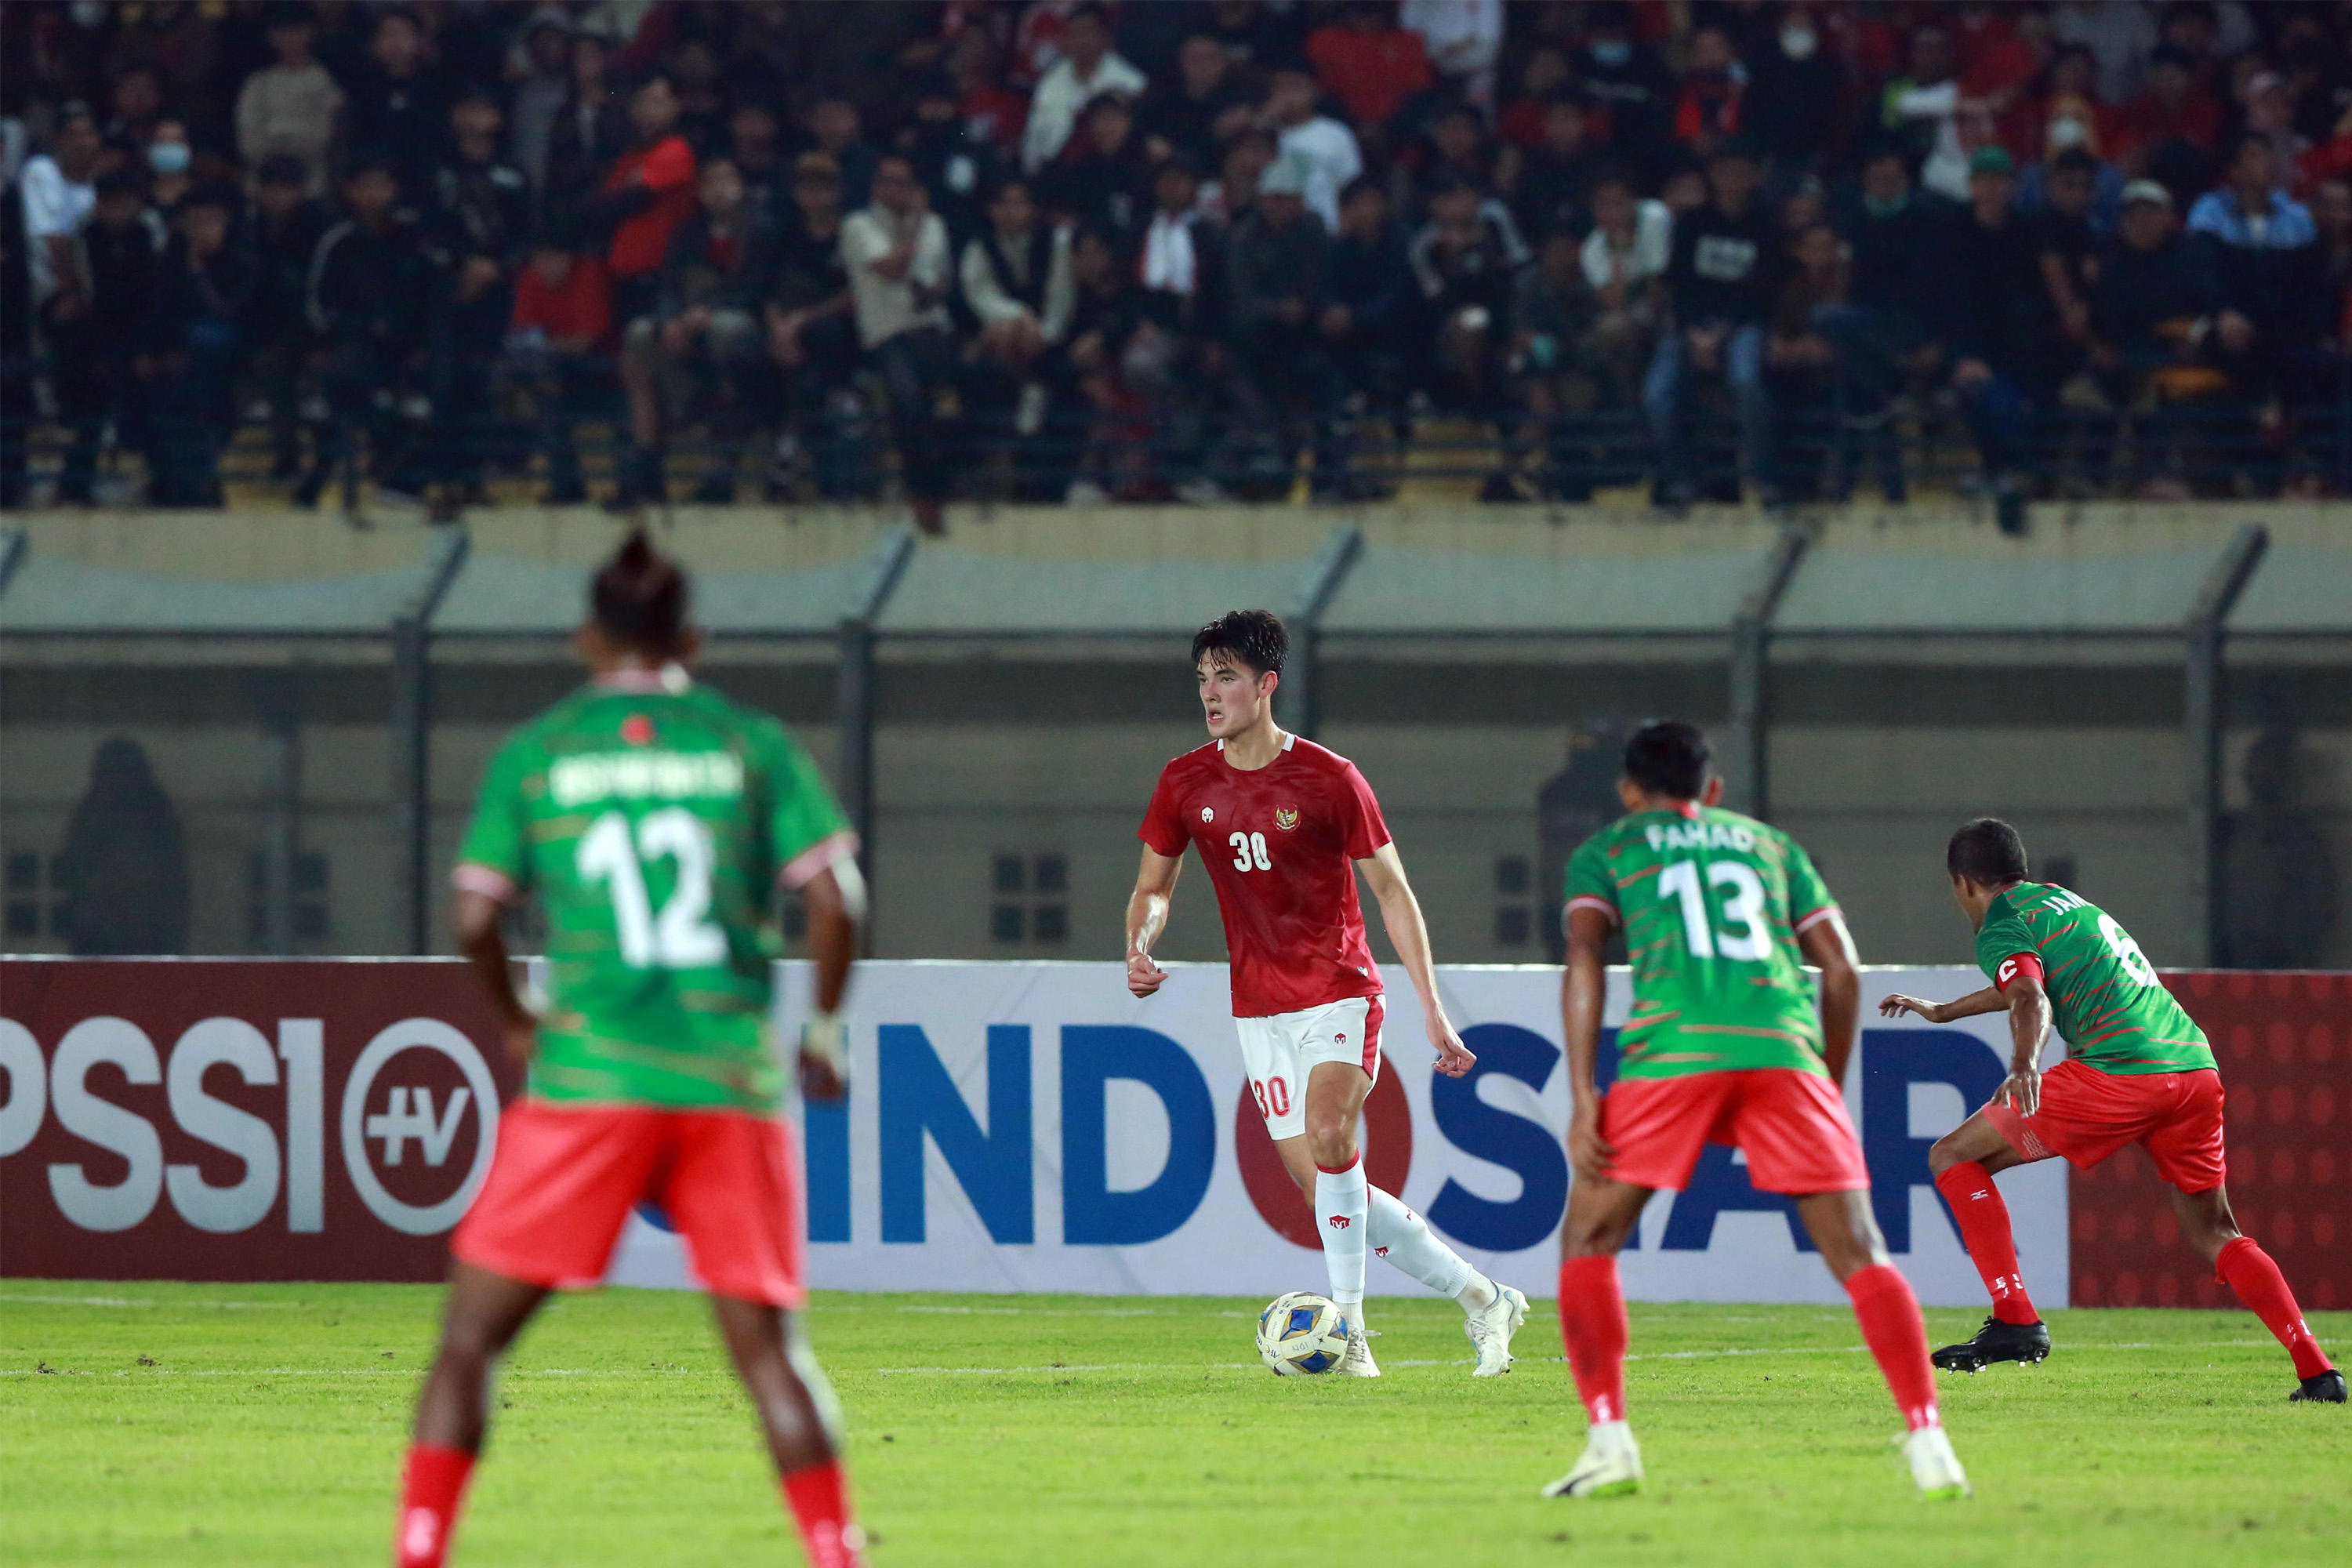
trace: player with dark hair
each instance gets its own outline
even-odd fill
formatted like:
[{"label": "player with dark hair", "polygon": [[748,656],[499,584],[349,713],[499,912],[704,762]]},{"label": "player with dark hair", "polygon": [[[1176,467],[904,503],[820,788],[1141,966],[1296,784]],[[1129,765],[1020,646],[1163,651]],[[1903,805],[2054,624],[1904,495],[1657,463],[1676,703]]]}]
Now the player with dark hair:
[{"label": "player with dark hair", "polygon": [[1232,999],[1248,1083],[1279,1155],[1316,1211],[1333,1299],[1348,1323],[1348,1347],[1338,1371],[1376,1378],[1363,1321],[1367,1248],[1464,1306],[1479,1378],[1508,1372],[1510,1339],[1527,1314],[1524,1294],[1483,1277],[1393,1195],[1369,1186],[1357,1138],[1363,1106],[1380,1068],[1384,1000],[1358,899],[1359,871],[1379,902],[1387,931],[1423,1002],[1424,1028],[1442,1073],[1459,1078],[1474,1065],[1438,998],[1426,924],[1369,784],[1349,761],[1279,728],[1272,706],[1287,653],[1286,631],[1270,611],[1244,609],[1201,628],[1192,649],[1211,742],[1165,765],[1139,834],[1145,845],[1126,921],[1129,987],[1137,997],[1151,996],[1167,978],[1150,952],[1165,924],[1187,844],[1196,847],[1217,895],[1229,950]]},{"label": "player with dark hair", "polygon": [[[526,1094],[499,1117],[495,1159],[481,1194],[457,1229],[441,1343],[420,1397],[394,1544],[398,1568],[435,1568],[445,1561],[467,1481],[482,1446],[494,1366],[551,1291],[600,1280],[629,1213],[642,1200],[657,1205],[685,1238],[735,1368],[753,1403],[813,1568],[856,1568],[865,1559],[837,1458],[838,1408],[793,1318],[804,1300],[800,1160],[779,1110],[783,1076],[770,1033],[775,889],[798,889],[806,902],[815,993],[798,1050],[802,1089],[812,1100],[838,1100],[845,1086],[845,1031],[839,1016],[865,899],[851,833],[814,763],[781,725],[691,681],[684,668],[696,650],[686,574],[635,532],[595,576],[577,646],[594,679],[512,736],[491,761],[455,874],[457,937],[530,1073]],[[549,921],[550,999],[535,1015],[515,990],[500,923],[509,908],[535,896]]]},{"label": "player with dark hair", "polygon": [[[1955,898],[1977,931],[1976,959],[1993,984],[1946,1005],[1893,994],[1879,1004],[1887,1017],[1911,1012],[1934,1024],[2006,1010],[2013,1040],[2010,1074],[1990,1102],[1931,1147],[1928,1165],[1993,1300],[1993,1311],[1974,1339],[1936,1352],[1938,1367],[1972,1372],[1997,1361],[2041,1362],[2052,1341],[2021,1280],[2008,1211],[1991,1178],[2000,1171],[2059,1155],[2086,1171],[2131,1142],[2146,1148],[2168,1184],[2182,1234],[2290,1352],[2300,1383],[2290,1400],[2345,1403],[2347,1384],[2319,1347],[2276,1263],[2235,1225],[2224,1184],[2223,1089],[2208,1038],[2161,982],[2137,942],[2113,918],[2066,889],[2029,880],[2029,859],[2017,830],[2000,819],[1979,818],[1958,829],[1948,846],[1947,868]],[[2043,1074],[2037,1065],[2053,1025],[2070,1047],[2067,1058]]]},{"label": "player with dark hair", "polygon": [[[1869,1206],[1869,1172],[1840,1094],[1860,1012],[1856,955],[1840,911],[1803,849],[1784,832],[1717,805],[1723,789],[1700,731],[1679,720],[1646,723],[1629,739],[1619,794],[1627,814],[1586,841],[1571,857],[1565,885],[1568,952],[1562,1002],[1572,1107],[1568,1145],[1576,1174],[1562,1230],[1559,1310],[1570,1363],[1590,1421],[1587,1448],[1571,1471],[1544,1489],[1548,1496],[1601,1497],[1637,1491],[1643,1468],[1624,1413],[1623,1368],[1629,1327],[1615,1259],[1655,1188],[1683,1189],[1709,1141],[1742,1149],[1756,1189],[1790,1195],[1824,1261],[1850,1295],[1864,1336],[1907,1425],[1905,1450],[1920,1493],[1935,1499],[1969,1496],[1967,1478],[1940,1424],[1922,1315],[1907,1281],[1891,1264]],[[1618,1036],[1619,1070],[1604,1100],[1594,1079],[1605,994],[1604,946],[1622,926],[1633,967],[1633,1005]],[[1819,1002],[1805,968],[1820,969]]]}]

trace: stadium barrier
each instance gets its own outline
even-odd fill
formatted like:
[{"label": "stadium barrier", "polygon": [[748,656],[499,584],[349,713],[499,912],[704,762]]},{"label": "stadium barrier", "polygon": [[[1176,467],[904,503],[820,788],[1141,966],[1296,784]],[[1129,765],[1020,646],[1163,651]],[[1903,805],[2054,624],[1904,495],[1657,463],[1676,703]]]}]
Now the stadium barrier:
[{"label": "stadium barrier", "polygon": [[[520,1080],[458,961],[0,960],[0,1275],[32,1278],[434,1280],[444,1271],[446,1236],[480,1186],[500,1107]],[[866,967],[852,999],[855,1089],[845,1107],[812,1109],[804,1126],[814,1283],[841,1289],[1268,1293],[1320,1280],[1305,1207],[1282,1173],[1239,1071],[1222,965],[1178,964],[1159,997],[1134,1001],[1112,963],[879,963]],[[1435,1078],[1413,1006],[1391,1013],[1365,1136],[1369,1169],[1485,1269],[1546,1295],[1569,1174],[1560,1140],[1569,1109],[1558,1037],[1557,971],[1533,965],[1441,969],[1448,1007],[1481,1062],[1461,1081]],[[2168,974],[2219,1044],[2231,1091],[2232,1180],[2244,1216],[2316,1307],[2347,1298],[2332,1122],[2342,1074],[2334,1054],[2352,975]],[[2001,1018],[1943,1026],[1870,1018],[1844,1087],[1874,1176],[1874,1205],[1892,1251],[1928,1303],[1974,1306],[1982,1291],[1927,1174],[1927,1147],[2000,1081]],[[2218,1292],[2164,1228],[2161,1190],[2123,1161],[2075,1181],[2057,1161],[2004,1177],[2027,1279],[2038,1295],[2084,1304],[2200,1304]],[[1732,1152],[1711,1148],[1686,1192],[1654,1203],[1622,1263],[1629,1295],[1650,1300],[1840,1300],[1781,1199],[1754,1192]],[[631,1219],[612,1272],[617,1282],[682,1287],[690,1279],[680,1243],[650,1209]],[[1981,984],[1973,969],[1872,969],[1865,989],[1950,996]],[[778,1022],[789,1038],[804,988],[788,965]],[[1419,1289],[1394,1271],[1374,1268],[1375,1290]],[[1607,1016],[1621,1019],[1631,997],[1615,972]]]}]

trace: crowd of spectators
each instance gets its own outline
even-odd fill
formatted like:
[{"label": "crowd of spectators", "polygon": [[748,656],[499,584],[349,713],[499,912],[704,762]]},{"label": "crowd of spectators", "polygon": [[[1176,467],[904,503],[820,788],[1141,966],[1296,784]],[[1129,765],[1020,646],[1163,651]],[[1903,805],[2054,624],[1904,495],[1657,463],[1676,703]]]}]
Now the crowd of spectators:
[{"label": "crowd of spectators", "polygon": [[1971,452],[1967,480],[2004,498],[2071,486],[2160,495],[2343,488],[2347,292],[2352,282],[2352,5],[2241,0],[1819,3],[1788,0],[653,0],[12,4],[0,58],[0,498],[21,505],[51,466],[58,502],[89,502],[108,451],[139,454],[151,504],[219,504],[221,451],[240,427],[265,426],[272,478],[307,506],[346,472],[449,510],[480,500],[493,474],[537,466],[550,503],[588,500],[583,433],[612,442],[610,503],[873,494],[886,469],[928,526],[956,490],[1071,501],[1384,494],[1396,453],[1437,418],[1484,432],[1486,500],[1582,499],[1597,486],[1646,481],[1662,501],[1844,496],[1864,479],[1898,501],[1937,441]]}]

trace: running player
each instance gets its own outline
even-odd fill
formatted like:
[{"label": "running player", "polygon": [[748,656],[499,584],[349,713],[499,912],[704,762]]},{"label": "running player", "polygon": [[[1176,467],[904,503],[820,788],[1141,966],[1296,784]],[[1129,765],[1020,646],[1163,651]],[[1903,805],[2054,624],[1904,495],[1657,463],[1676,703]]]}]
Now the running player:
[{"label": "running player", "polygon": [[[1859,984],[1853,948],[1839,910],[1802,848],[1781,831],[1717,806],[1722,786],[1698,730],[1667,720],[1644,725],[1629,739],[1619,792],[1627,813],[1575,851],[1565,880],[1568,952],[1562,1005],[1573,1106],[1568,1142],[1576,1174],[1563,1226],[1559,1301],[1569,1361],[1590,1421],[1587,1448],[1572,1470],[1543,1489],[1548,1496],[1598,1497],[1637,1491],[1643,1470],[1625,1415],[1622,1371],[1629,1330],[1615,1258],[1655,1188],[1683,1189],[1708,1141],[1743,1149],[1755,1187],[1790,1195],[1825,1262],[1849,1293],[1864,1338],[1908,1426],[1904,1448],[1920,1492],[1934,1499],[1968,1496],[1967,1479],[1940,1425],[1922,1316],[1907,1282],[1891,1265],[1868,1205],[1869,1174],[1839,1091],[1856,1030]],[[1622,925],[1633,966],[1633,1006],[1619,1035],[1620,1068],[1604,1101],[1593,1077],[1604,1001],[1603,948]],[[1821,970],[1819,1009],[1802,964]]]},{"label": "running player", "polygon": [[[1977,931],[1976,958],[1993,985],[1943,1005],[1896,994],[1880,1003],[1884,1016],[1912,1012],[1934,1024],[2006,1010],[2013,1046],[2010,1074],[1990,1102],[1931,1147],[1928,1164],[1992,1298],[1993,1310],[1973,1340],[1935,1352],[1938,1367],[1972,1372],[1997,1361],[2039,1362],[2050,1352],[2051,1337],[2023,1286],[2007,1209],[1991,1178],[1999,1171],[2059,1155],[2086,1171],[2133,1142],[2146,1148],[2168,1184],[2183,1236],[2289,1351],[2300,1383],[2290,1400],[2345,1403],[2347,1384],[2313,1337],[2274,1260],[2235,1226],[2224,1184],[2223,1090],[2207,1037],[2161,983],[2136,942],[2108,915],[2063,888],[2028,881],[2029,858],[2014,827],[1985,817],[1960,827],[1948,845],[1947,866],[1955,898]],[[2070,1047],[2068,1058],[2043,1075],[2037,1062],[2053,1025]]]},{"label": "running player", "polygon": [[[602,1278],[627,1215],[642,1199],[658,1205],[684,1237],[737,1372],[751,1396],[813,1568],[857,1568],[865,1558],[837,1458],[837,1407],[793,1318],[804,1299],[799,1155],[778,1112],[783,1078],[769,1032],[774,888],[799,889],[806,902],[816,991],[798,1053],[803,1090],[814,1099],[838,1099],[845,1084],[842,1001],[865,896],[845,821],[809,757],[779,724],[690,681],[683,667],[696,649],[684,574],[635,533],[593,580],[593,614],[576,638],[594,679],[513,735],[492,760],[455,877],[457,937],[530,1071],[526,1095],[501,1116],[495,1160],[482,1193],[457,1231],[442,1339],[419,1401],[394,1543],[398,1568],[434,1568],[445,1561],[467,1479],[483,1442],[494,1365],[552,1289],[587,1287]],[[516,993],[499,927],[509,907],[537,897],[548,921],[551,1000],[537,1016]]]},{"label": "running player", "polygon": [[1387,931],[1420,996],[1438,1071],[1459,1078],[1475,1065],[1439,1002],[1425,922],[1369,784],[1349,761],[1280,729],[1272,710],[1288,646],[1280,619],[1263,609],[1231,612],[1197,633],[1192,649],[1211,743],[1171,761],[1163,769],[1139,835],[1146,847],[1127,916],[1129,988],[1148,998],[1167,978],[1150,952],[1165,924],[1187,844],[1196,845],[1217,894],[1229,949],[1232,999],[1248,1083],[1284,1163],[1318,1215],[1331,1292],[1349,1328],[1342,1373],[1378,1377],[1362,1319],[1368,1248],[1464,1307],[1479,1378],[1508,1372],[1510,1339],[1527,1313],[1525,1296],[1478,1273],[1393,1195],[1369,1186],[1357,1139],[1361,1110],[1380,1068],[1383,997],[1357,896],[1359,870],[1379,901]]}]

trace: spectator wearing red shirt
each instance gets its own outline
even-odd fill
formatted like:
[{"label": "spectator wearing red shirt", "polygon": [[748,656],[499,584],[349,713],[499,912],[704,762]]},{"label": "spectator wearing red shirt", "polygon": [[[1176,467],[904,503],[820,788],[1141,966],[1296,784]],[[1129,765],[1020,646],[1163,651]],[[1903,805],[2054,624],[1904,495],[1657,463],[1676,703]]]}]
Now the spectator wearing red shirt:
[{"label": "spectator wearing red shirt", "polygon": [[583,216],[614,226],[606,261],[616,311],[625,321],[649,310],[671,231],[695,204],[697,166],[691,146],[677,131],[682,106],[667,77],[656,74],[643,81],[632,97],[629,110],[635,143],[617,159],[594,197],[583,204]]},{"label": "spectator wearing red shirt", "polygon": [[1307,53],[1316,68],[1320,85],[1339,100],[1360,132],[1385,125],[1412,98],[1433,85],[1435,75],[1420,36],[1395,26],[1393,6],[1378,0],[1360,0],[1349,6],[1342,23],[1319,28],[1307,39]]},{"label": "spectator wearing red shirt", "polygon": [[2198,62],[2192,56],[2172,45],[2161,45],[2150,53],[2145,89],[2116,115],[2117,147],[2115,152],[2130,174],[2158,174],[2159,167],[2179,160],[2179,149],[2187,148],[2200,163],[2189,184],[2200,185],[2223,127],[2222,106],[2197,82]]},{"label": "spectator wearing red shirt", "polygon": [[542,500],[549,505],[578,504],[586,499],[572,434],[577,421],[592,412],[599,393],[610,383],[610,356],[614,346],[609,279],[604,261],[566,230],[555,228],[541,237],[517,280],[509,342],[510,356],[536,394],[541,447],[547,463],[549,488]]},{"label": "spectator wearing red shirt", "polygon": [[1693,32],[1673,130],[1675,140],[1692,147],[1703,157],[1709,156],[1717,145],[1740,132],[1745,79],[1729,35],[1721,27],[1707,25]]}]

